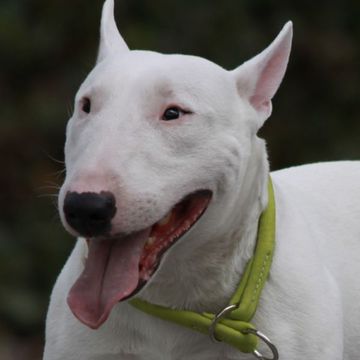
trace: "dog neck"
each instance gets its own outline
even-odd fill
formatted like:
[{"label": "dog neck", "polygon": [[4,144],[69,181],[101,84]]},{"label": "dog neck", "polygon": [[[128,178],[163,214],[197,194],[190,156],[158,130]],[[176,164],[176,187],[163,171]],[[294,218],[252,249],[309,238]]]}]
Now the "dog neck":
[{"label": "dog neck", "polygon": [[[238,284],[247,262],[253,254],[254,248],[256,242],[259,218],[267,203],[267,185],[269,173],[265,147],[265,143],[257,138],[253,145],[254,149],[245,169],[238,175],[231,192],[227,194],[226,203],[231,204],[223,212],[225,220],[219,230],[205,233],[206,239],[205,245],[193,248],[184,257],[182,252],[171,256],[171,260],[167,259],[154,279],[140,295],[141,298],[152,303],[164,306],[195,311],[208,311],[217,312],[227,304]],[[200,233],[193,232],[185,241],[182,247],[197,241]]]}]

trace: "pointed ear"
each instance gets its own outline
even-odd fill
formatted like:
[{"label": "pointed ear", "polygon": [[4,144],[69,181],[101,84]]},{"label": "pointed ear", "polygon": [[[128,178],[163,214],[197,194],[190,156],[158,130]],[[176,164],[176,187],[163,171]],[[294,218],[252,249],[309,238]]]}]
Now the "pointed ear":
[{"label": "pointed ear", "polygon": [[129,51],[129,49],[119,32],[116,25],[114,15],[114,0],[106,0],[103,5],[100,30],[100,42],[99,51],[98,55],[97,62],[98,63],[108,56],[108,55],[117,51]]},{"label": "pointed ear", "polygon": [[292,34],[292,24],[289,20],[274,41],[262,52],[232,71],[236,79],[236,82],[239,93],[242,97],[247,98],[250,103],[260,115],[261,121],[260,128],[266,119],[270,116],[272,108],[271,99],[275,94],[284,76],[288,61],[291,48]]}]

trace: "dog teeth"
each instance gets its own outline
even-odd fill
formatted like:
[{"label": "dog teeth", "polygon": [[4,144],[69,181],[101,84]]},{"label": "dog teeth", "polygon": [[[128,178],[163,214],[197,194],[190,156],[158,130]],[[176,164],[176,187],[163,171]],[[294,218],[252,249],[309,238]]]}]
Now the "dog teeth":
[{"label": "dog teeth", "polygon": [[154,244],[155,240],[155,237],[151,236],[150,236],[147,241],[146,243],[147,245],[151,245]]},{"label": "dog teeth", "polygon": [[167,225],[170,221],[172,213],[173,212],[169,212],[165,217],[158,222],[159,227],[160,226],[163,226]]}]

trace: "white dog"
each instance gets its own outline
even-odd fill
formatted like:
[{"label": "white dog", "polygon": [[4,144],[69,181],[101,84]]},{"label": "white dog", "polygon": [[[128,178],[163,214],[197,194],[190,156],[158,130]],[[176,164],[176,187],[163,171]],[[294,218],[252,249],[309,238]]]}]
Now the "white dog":
[{"label": "white dog", "polygon": [[[77,93],[74,113],[68,124],[65,152],[67,174],[59,196],[59,207],[62,220],[67,230],[80,238],[54,286],[47,321],[45,359],[50,360],[171,360],[178,359],[215,360],[254,359],[254,354],[242,352],[225,342],[212,342],[209,336],[147,314],[132,306],[129,300],[135,298],[166,307],[215,314],[227,306],[244,274],[245,265],[253,255],[258,231],[258,221],[268,202],[268,164],[264,141],[255,136],[271,112],[271,101],[285,73],[291,46],[292,26],[289,22],[270,46],[261,53],[230,72],[202,58],[180,55],[165,55],[148,51],[130,51],[118,32],[113,16],[113,0],[107,0],[104,5],[101,24],[101,40],[97,64]],[[270,274],[264,286],[252,325],[269,337],[283,360],[358,360],[360,355],[360,283],[357,277],[360,271],[360,164],[355,161],[302,166],[272,173],[276,210],[276,242]],[[277,358],[276,352],[259,340],[257,350],[267,358]]]}]

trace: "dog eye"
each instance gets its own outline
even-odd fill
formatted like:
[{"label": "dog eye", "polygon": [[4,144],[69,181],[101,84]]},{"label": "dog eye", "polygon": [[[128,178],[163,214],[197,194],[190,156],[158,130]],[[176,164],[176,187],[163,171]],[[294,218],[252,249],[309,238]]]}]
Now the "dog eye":
[{"label": "dog eye", "polygon": [[170,108],[166,109],[162,117],[162,120],[168,121],[178,119],[182,113],[185,113],[177,107],[168,107]]},{"label": "dog eye", "polygon": [[87,97],[86,97],[82,99],[81,104],[82,102],[81,107],[82,111],[88,114],[89,112],[90,114],[91,108],[91,102],[89,98]]}]

